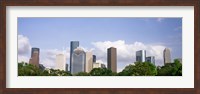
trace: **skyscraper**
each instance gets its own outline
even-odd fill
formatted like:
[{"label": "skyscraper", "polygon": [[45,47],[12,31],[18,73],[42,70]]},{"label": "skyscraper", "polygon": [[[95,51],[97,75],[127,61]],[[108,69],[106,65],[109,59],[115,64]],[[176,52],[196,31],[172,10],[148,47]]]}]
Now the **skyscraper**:
[{"label": "skyscraper", "polygon": [[66,72],[68,72],[68,64],[66,64],[65,69]]},{"label": "skyscraper", "polygon": [[164,64],[171,63],[171,56],[170,49],[169,48],[165,48],[163,52],[164,62]]},{"label": "skyscraper", "polygon": [[139,62],[145,62],[146,56],[146,51],[144,50],[140,50],[136,52],[136,61]]},{"label": "skyscraper", "polygon": [[79,41],[71,41],[70,44],[70,73],[72,70],[72,55],[74,50],[78,47],[79,47]]},{"label": "skyscraper", "polygon": [[65,65],[66,61],[65,56],[64,54],[59,54],[57,55],[56,56],[56,69],[63,70],[65,71],[65,67],[66,69]]},{"label": "skyscraper", "polygon": [[117,49],[113,47],[111,47],[107,49],[107,65],[108,63],[107,68],[112,70],[112,72],[117,72]]},{"label": "skyscraper", "polygon": [[39,68],[39,55],[40,51],[39,48],[32,48],[31,53],[31,57],[29,61],[30,64],[34,65]]},{"label": "skyscraper", "polygon": [[149,62],[155,65],[155,57],[153,56],[149,56],[147,57],[146,58],[146,62]]},{"label": "skyscraper", "polygon": [[84,67],[86,67],[85,71],[89,73],[92,69],[93,67],[93,57],[92,52],[86,52],[86,66]]},{"label": "skyscraper", "polygon": [[106,68],[105,64],[100,63],[96,62],[98,63],[93,63],[93,68]]},{"label": "skyscraper", "polygon": [[72,60],[71,65],[72,63],[71,69],[72,67],[71,72],[73,74],[75,74],[79,72],[85,72],[85,67],[86,59],[86,55],[84,51],[82,50],[84,49],[82,49],[78,47],[78,48],[75,49],[72,55]]},{"label": "skyscraper", "polygon": [[96,61],[96,55],[93,55],[93,63],[97,62]]}]

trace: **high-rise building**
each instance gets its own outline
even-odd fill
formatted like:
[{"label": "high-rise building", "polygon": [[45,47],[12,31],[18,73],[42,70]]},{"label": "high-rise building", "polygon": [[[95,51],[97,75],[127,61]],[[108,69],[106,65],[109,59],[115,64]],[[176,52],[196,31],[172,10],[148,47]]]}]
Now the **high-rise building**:
[{"label": "high-rise building", "polygon": [[139,62],[145,62],[146,56],[146,51],[144,50],[140,50],[136,52],[136,61]]},{"label": "high-rise building", "polygon": [[44,70],[45,70],[45,68],[43,64],[39,64],[39,69]]},{"label": "high-rise building", "polygon": [[68,64],[66,64],[65,68],[66,66],[65,71],[68,72]]},{"label": "high-rise building", "polygon": [[30,64],[34,65],[39,68],[39,55],[40,51],[39,48],[32,48],[31,53],[31,57],[29,61]]},{"label": "high-rise building", "polygon": [[106,68],[105,65],[105,64],[100,63],[96,62],[98,63],[93,63],[93,68]]},{"label": "high-rise building", "polygon": [[66,59],[64,54],[60,54],[56,55],[56,69],[63,70],[65,71],[66,66],[65,68]]},{"label": "high-rise building", "polygon": [[93,55],[93,63],[97,62],[96,61],[96,55]]},{"label": "high-rise building", "polygon": [[163,52],[164,62],[164,64],[171,63],[171,56],[170,49],[169,48],[165,48]]},{"label": "high-rise building", "polygon": [[117,72],[117,49],[113,47],[111,47],[107,49],[107,68],[112,70],[112,72]]},{"label": "high-rise building", "polygon": [[78,46],[79,48],[79,41],[71,41],[70,44],[70,73],[72,70],[72,55],[74,51]]},{"label": "high-rise building", "polygon": [[92,69],[93,67],[93,57],[92,52],[86,52],[86,60],[85,69],[86,67],[85,71],[89,73]]},{"label": "high-rise building", "polygon": [[101,68],[106,68],[105,64],[101,64]]},{"label": "high-rise building", "polygon": [[86,55],[83,49],[82,49],[78,47],[78,48],[75,49],[72,55],[72,60],[71,65],[72,63],[71,69],[72,67],[71,72],[73,74],[75,74],[79,72],[85,72],[85,65],[86,59]]},{"label": "high-rise building", "polygon": [[149,62],[155,65],[155,57],[153,56],[149,56],[147,57],[146,58],[146,62]]}]

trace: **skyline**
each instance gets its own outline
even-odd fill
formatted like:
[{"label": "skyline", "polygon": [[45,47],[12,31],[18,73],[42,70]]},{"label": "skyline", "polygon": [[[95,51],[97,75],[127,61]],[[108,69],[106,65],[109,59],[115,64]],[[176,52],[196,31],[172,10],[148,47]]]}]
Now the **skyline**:
[{"label": "skyline", "polygon": [[[156,65],[162,65],[163,61],[162,51],[166,48],[171,48],[172,59],[177,58],[182,58],[182,28],[181,30],[182,22],[182,18],[18,18],[18,56],[18,60],[24,60],[28,57],[30,57],[30,47],[39,47],[41,50],[41,58],[40,63],[48,67],[48,66],[53,67],[54,65],[55,59],[54,55],[62,52],[64,47],[67,58],[67,64],[69,64],[70,41],[80,41],[80,47],[83,47],[85,51],[92,50],[94,55],[97,57],[97,62],[102,61],[107,66],[107,61],[106,48],[113,46],[118,49],[118,67],[119,71],[124,68],[128,64],[135,62],[135,51],[140,50],[146,50],[149,57],[150,56],[155,56],[156,61]],[[79,33],[83,31],[85,33]],[[48,64],[44,63],[48,61]]]}]

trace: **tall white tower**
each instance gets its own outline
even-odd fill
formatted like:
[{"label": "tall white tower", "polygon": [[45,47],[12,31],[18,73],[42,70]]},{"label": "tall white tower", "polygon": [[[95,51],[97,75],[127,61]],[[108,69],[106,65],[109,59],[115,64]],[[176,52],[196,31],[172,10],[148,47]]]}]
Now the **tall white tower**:
[{"label": "tall white tower", "polygon": [[164,64],[169,63],[171,63],[171,56],[170,49],[169,48],[165,48],[163,52],[164,62]]},{"label": "tall white tower", "polygon": [[92,69],[93,67],[93,57],[92,52],[86,52],[86,64],[85,69],[86,67],[85,71],[89,73]]},{"label": "tall white tower", "polygon": [[56,69],[63,70],[65,71],[66,66],[65,68],[66,63],[65,65],[66,61],[65,56],[64,54],[59,54],[57,55],[56,56]]}]

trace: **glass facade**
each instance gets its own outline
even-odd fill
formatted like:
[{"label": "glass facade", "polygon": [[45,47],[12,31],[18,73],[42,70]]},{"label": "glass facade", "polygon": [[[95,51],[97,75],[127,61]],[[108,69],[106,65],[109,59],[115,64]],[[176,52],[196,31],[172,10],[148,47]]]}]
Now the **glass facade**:
[{"label": "glass facade", "polygon": [[149,62],[155,65],[155,57],[153,56],[149,56],[147,57],[146,58],[146,62]]},{"label": "glass facade", "polygon": [[70,73],[72,70],[71,71],[72,68],[72,55],[74,50],[78,47],[79,47],[79,41],[71,41],[70,44]]},{"label": "glass facade", "polygon": [[79,72],[85,72],[85,64],[86,60],[84,59],[86,59],[86,55],[84,51],[82,49],[78,48],[76,49],[75,49],[72,55],[72,68],[71,73],[74,74],[78,73]]},{"label": "glass facade", "polygon": [[145,62],[146,56],[146,51],[144,50],[139,50],[141,51],[137,51],[136,54],[136,61],[139,62]]}]

